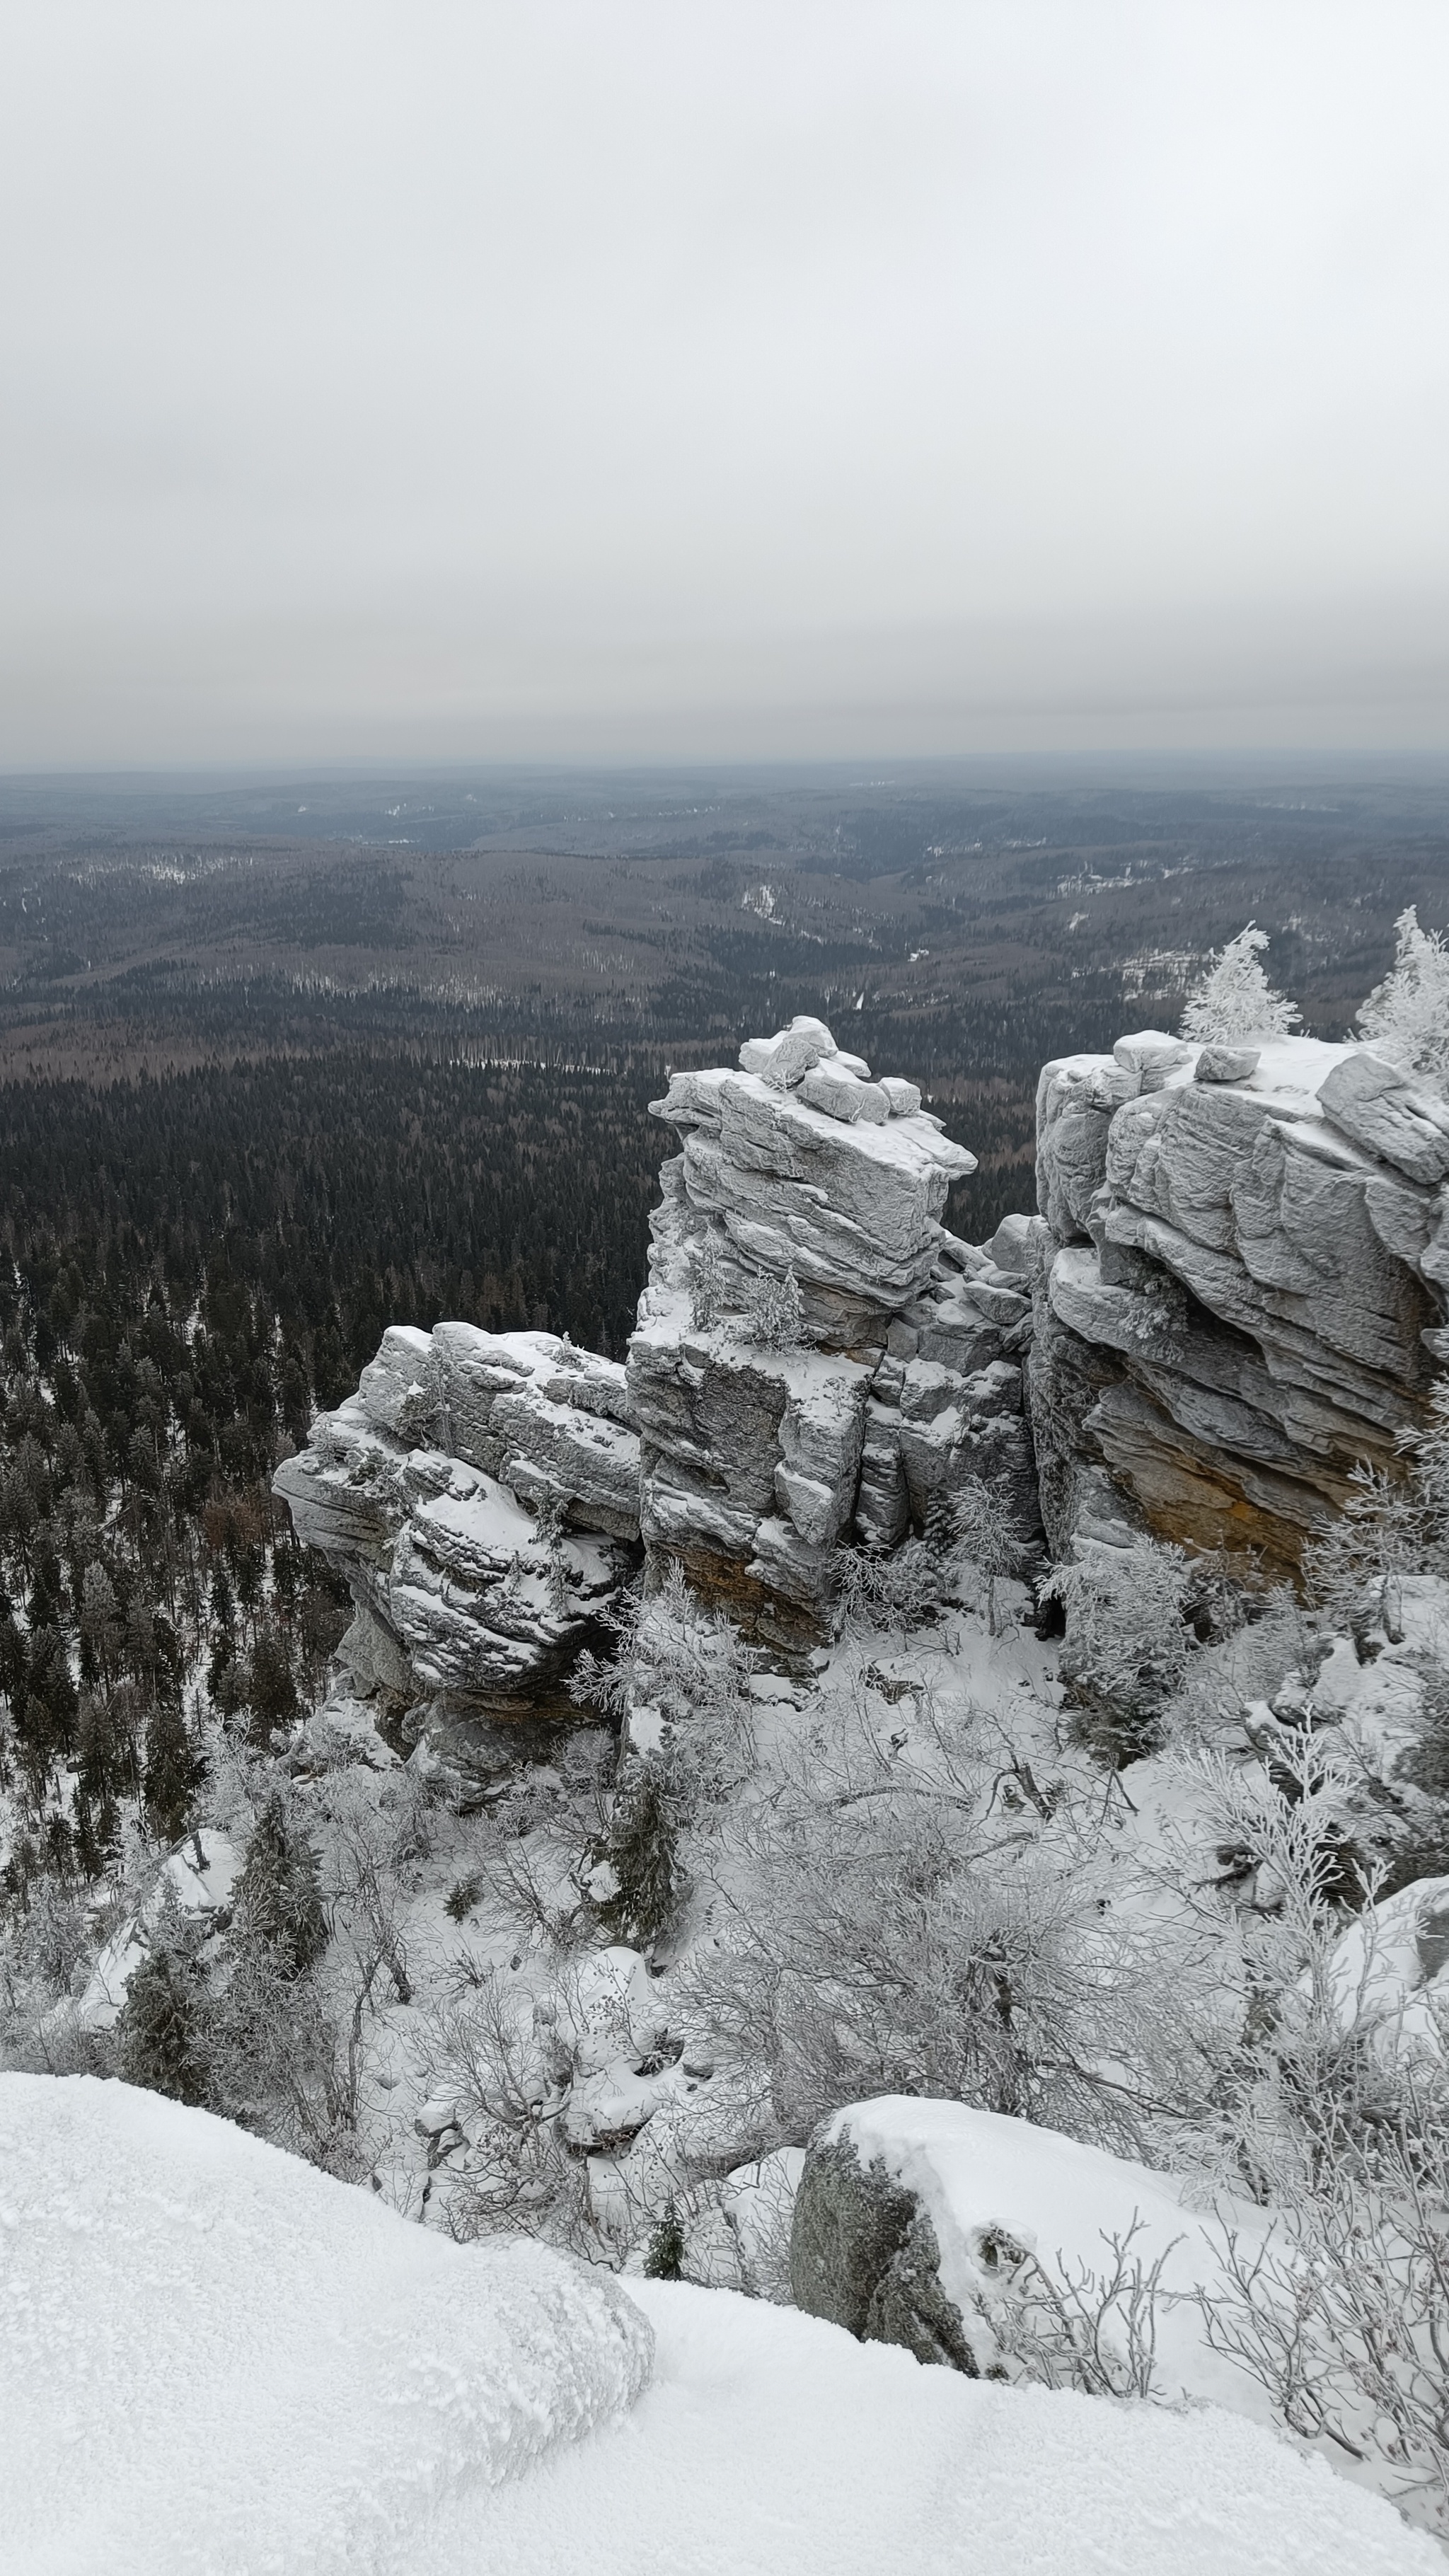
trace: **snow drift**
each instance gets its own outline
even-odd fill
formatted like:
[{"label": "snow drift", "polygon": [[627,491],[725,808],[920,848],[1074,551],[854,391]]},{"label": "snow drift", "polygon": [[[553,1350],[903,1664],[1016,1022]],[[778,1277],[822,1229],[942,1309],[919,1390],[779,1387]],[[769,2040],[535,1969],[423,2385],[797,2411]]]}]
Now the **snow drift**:
[{"label": "snow drift", "polygon": [[0,2567],[16,2576],[202,2576],[318,2576],[390,2566],[442,2498],[489,2488],[634,2402],[650,2376],[653,2334],[610,2277],[528,2245],[463,2250],[221,2120],[116,2082],[0,2076],[0,2391],[5,2501]]},{"label": "snow drift", "polygon": [[499,2576],[680,2576],[1083,2576],[1340,2576],[1443,2576],[1439,2551],[1392,2512],[1253,2426],[1208,2406],[1179,2414],[966,2380],[808,2317],[724,2292],[641,2280],[627,2300],[611,2281],[523,2245],[488,2254],[443,2241],[219,2121],[113,2083],[0,2077],[0,2434],[4,2473],[2,2576],[331,2576]]}]

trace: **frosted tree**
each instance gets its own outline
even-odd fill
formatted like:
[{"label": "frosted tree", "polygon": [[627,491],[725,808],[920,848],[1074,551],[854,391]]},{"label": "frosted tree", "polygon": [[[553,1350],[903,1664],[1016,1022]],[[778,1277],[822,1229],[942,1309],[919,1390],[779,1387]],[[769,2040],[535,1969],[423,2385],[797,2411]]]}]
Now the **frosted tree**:
[{"label": "frosted tree", "polygon": [[1007,1502],[979,1478],[969,1478],[955,1498],[952,1510],[952,1533],[968,1561],[977,1569],[982,1581],[991,1636],[999,1635],[997,1584],[1001,1579],[1019,1575],[1028,1554],[1021,1529]]},{"label": "frosted tree", "polygon": [[1441,1088],[1449,1088],[1449,948],[1442,934],[1420,929],[1415,907],[1410,906],[1396,919],[1396,958],[1388,977],[1372,992],[1355,1017],[1360,1031],[1383,1055],[1406,1072],[1426,1078]]},{"label": "frosted tree", "polygon": [[803,1300],[793,1267],[780,1280],[763,1273],[753,1289],[745,1326],[748,1339],[765,1349],[784,1350],[798,1345],[802,1336],[804,1320]]},{"label": "frosted tree", "polygon": [[1195,1043],[1229,1044],[1290,1034],[1301,1018],[1298,1007],[1273,991],[1258,960],[1269,945],[1267,935],[1251,922],[1218,954],[1184,1010],[1180,1028],[1183,1038]]}]

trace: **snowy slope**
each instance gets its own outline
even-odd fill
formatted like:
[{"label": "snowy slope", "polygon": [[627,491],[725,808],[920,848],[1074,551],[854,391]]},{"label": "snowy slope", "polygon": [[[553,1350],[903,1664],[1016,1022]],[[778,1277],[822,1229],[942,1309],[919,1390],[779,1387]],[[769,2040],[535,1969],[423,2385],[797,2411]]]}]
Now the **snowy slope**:
[{"label": "snowy slope", "polygon": [[465,2252],[225,2122],[114,2082],[0,2075],[0,2570],[20,2576],[324,2576],[400,2565],[430,2509],[451,2492],[475,2494],[630,2403],[650,2375],[649,2328],[609,2278],[525,2244]]},{"label": "snowy slope", "polygon": [[11,2076],[0,2081],[0,2569],[14,2576],[315,2576],[344,2567],[357,2576],[774,2576],[1300,2576],[1443,2576],[1439,2552],[1389,2511],[1250,2425],[1215,2411],[1130,2410],[1062,2393],[971,2383],[792,2312],[680,2285],[632,2284],[632,2307],[610,2281],[524,2247],[487,2254],[450,2245],[219,2122],[113,2084]]}]

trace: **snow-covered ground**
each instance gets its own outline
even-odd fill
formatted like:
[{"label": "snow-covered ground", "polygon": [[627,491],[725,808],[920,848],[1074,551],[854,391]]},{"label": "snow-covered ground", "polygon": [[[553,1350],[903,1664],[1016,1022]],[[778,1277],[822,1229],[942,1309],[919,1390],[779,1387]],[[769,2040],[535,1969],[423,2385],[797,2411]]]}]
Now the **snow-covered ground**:
[{"label": "snow-covered ground", "polygon": [[459,2248],[217,2120],[112,2083],[13,2075],[0,2078],[0,2571],[21,2576],[501,2576],[955,2576],[1339,2576],[1432,2576],[1442,2557],[1389,2509],[1249,2424],[1208,2407],[1179,2413],[967,2381],[788,2310],[679,2284],[614,2282],[532,2248]]}]

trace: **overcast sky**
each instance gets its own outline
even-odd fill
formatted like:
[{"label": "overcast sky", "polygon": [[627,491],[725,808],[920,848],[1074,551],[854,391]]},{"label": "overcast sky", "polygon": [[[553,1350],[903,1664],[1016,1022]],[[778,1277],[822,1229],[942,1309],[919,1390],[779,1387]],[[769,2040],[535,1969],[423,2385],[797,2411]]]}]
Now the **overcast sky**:
[{"label": "overcast sky", "polygon": [[1449,746],[1449,9],[1443,0],[920,0],[505,0],[0,0],[0,766],[416,757],[693,758],[1180,745]]}]

